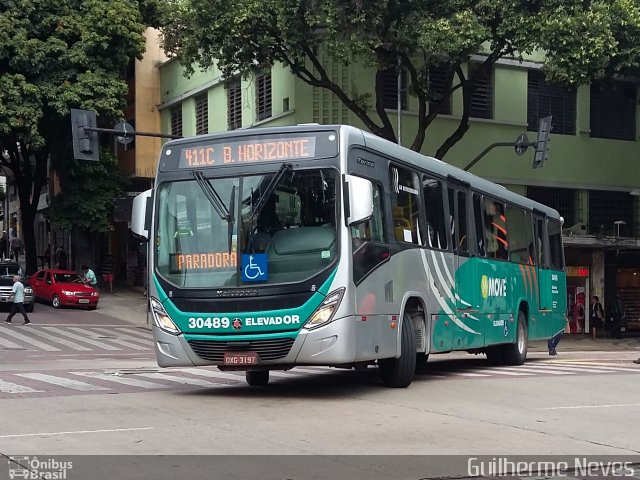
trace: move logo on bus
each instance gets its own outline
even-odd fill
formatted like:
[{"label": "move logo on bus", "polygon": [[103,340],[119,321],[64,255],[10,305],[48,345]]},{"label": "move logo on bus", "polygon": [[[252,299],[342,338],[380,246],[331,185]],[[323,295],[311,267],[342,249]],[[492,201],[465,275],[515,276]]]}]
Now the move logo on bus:
[{"label": "move logo on bus", "polygon": [[489,297],[506,297],[507,293],[506,282],[506,278],[498,278],[488,277],[487,275],[483,275],[481,279],[481,293],[483,298],[485,299]]}]

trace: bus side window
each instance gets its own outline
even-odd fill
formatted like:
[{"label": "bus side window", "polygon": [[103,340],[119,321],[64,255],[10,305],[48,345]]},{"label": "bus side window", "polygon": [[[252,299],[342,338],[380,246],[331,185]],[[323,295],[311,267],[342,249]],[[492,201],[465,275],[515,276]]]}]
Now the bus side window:
[{"label": "bus side window", "polygon": [[459,253],[466,255],[469,249],[468,247],[467,216],[467,197],[466,193],[462,191],[458,191],[457,194],[456,215],[457,219],[457,231],[458,235],[457,242],[457,246]]},{"label": "bus side window", "polygon": [[477,255],[482,257],[486,256],[484,232],[481,203],[481,198],[479,194],[473,193],[473,203],[474,221],[475,227],[476,245],[476,249]]},{"label": "bus side window", "polygon": [[504,208],[504,204],[486,197],[483,202],[484,210],[484,219],[486,232],[487,248],[487,253],[489,257],[500,259],[508,260],[508,245],[506,218]]},{"label": "bus side window", "polygon": [[[426,223],[426,240],[422,242],[426,247],[446,250],[448,247],[448,234],[447,230],[452,228],[452,223],[450,219],[445,219],[445,208],[443,186],[443,182],[425,175],[422,180],[422,185],[424,200]],[[451,206],[449,211],[453,211]]]},{"label": "bus side window", "polygon": [[418,244],[419,234],[418,230],[419,226],[419,195],[417,174],[406,169],[394,166],[390,166],[390,175],[392,183],[391,187],[391,209],[394,227],[395,239],[400,242],[405,242]]},{"label": "bus side window", "polygon": [[383,227],[384,225],[383,216],[381,187],[378,185],[374,185],[373,196],[373,213],[371,218],[355,225],[351,225],[351,230],[352,242],[354,251],[359,247],[366,242],[384,242],[384,232]]}]

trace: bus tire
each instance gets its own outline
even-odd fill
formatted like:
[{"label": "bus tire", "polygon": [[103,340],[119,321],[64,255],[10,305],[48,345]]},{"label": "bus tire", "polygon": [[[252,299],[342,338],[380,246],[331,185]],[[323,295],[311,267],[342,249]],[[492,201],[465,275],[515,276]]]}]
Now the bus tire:
[{"label": "bus tire", "polygon": [[528,334],[526,318],[524,312],[520,310],[518,313],[518,318],[515,342],[510,344],[502,345],[502,355],[504,364],[509,365],[520,365],[524,364],[526,359],[528,346]]},{"label": "bus tire", "polygon": [[405,313],[402,320],[401,341],[401,353],[399,358],[379,359],[379,368],[382,379],[385,386],[395,388],[406,388],[411,384],[415,375],[416,365],[416,339],[415,328],[409,314]]},{"label": "bus tire", "polygon": [[253,386],[266,386],[269,381],[269,370],[247,370],[245,376],[246,374],[246,381],[248,385]]}]

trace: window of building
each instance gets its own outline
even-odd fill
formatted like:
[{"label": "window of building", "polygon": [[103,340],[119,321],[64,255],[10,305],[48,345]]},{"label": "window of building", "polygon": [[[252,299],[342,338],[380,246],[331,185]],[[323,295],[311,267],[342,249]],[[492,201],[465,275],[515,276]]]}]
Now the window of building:
[{"label": "window of building", "polygon": [[612,81],[610,82],[597,82],[592,84],[590,88],[590,118],[591,136],[593,137],[632,141],[636,139],[636,85],[626,82]]},{"label": "window of building", "polygon": [[272,117],[272,84],[271,73],[267,74],[260,74],[256,76],[256,119],[259,121]]},{"label": "window of building", "polygon": [[552,208],[558,211],[564,220],[564,227],[567,228],[576,224],[576,199],[577,191],[573,189],[569,189],[548,187],[541,187],[527,186],[527,197]]},{"label": "window of building", "polygon": [[532,219],[530,213],[511,205],[507,205],[507,224],[509,235],[509,261],[522,264],[534,264],[536,256],[535,254],[534,237]]},{"label": "window of building", "polygon": [[422,181],[426,219],[426,223],[425,246],[437,249],[448,249],[447,232],[447,225],[451,222],[445,222],[445,206],[443,193],[443,182],[437,179],[424,175]]},{"label": "window of building", "polygon": [[183,128],[182,109],[182,105],[178,105],[171,108],[170,115],[171,113],[171,134],[181,136],[183,135]]},{"label": "window of building", "polygon": [[[476,80],[471,93],[470,117],[475,118],[482,118],[489,119],[493,118],[493,70]],[[478,69],[480,65],[471,63],[470,66],[470,70]]]},{"label": "window of building", "polygon": [[543,72],[536,70],[528,70],[527,108],[528,131],[537,131],[539,127],[539,119],[552,115],[552,126],[554,134],[567,134],[574,135],[576,131],[576,89],[572,87],[566,87],[549,83],[545,80]]},{"label": "window of building", "polygon": [[419,244],[419,196],[418,177],[416,173],[399,167],[392,166],[390,178],[392,182],[391,195],[391,201],[392,215],[394,226],[395,237],[397,241]]},{"label": "window of building", "polygon": [[483,200],[483,209],[485,233],[487,257],[508,260],[508,250],[509,246],[507,233],[507,229],[504,204],[495,200],[485,197]]},{"label": "window of building", "polygon": [[[427,71],[429,76],[428,80],[429,86],[429,91],[431,100],[430,104],[430,108],[434,108],[438,104],[442,102],[438,110],[440,114],[448,115],[452,115],[452,99],[449,93],[451,86],[451,81],[447,81],[450,71],[450,65],[441,65],[430,66]],[[448,98],[442,100],[446,94]]]},{"label": "window of building", "polygon": [[208,95],[204,94],[196,98],[195,111],[195,125],[196,135],[199,135],[208,133]]},{"label": "window of building", "polygon": [[240,79],[231,80],[227,85],[227,97],[228,129],[233,130],[242,127],[242,108],[241,85]]},{"label": "window of building", "polygon": [[[397,68],[391,68],[381,72],[382,94],[383,107],[386,109],[390,109],[397,110],[398,104],[398,73]],[[401,84],[400,98],[401,102],[401,110],[407,110],[407,75],[405,70],[403,69],[400,76]]]},{"label": "window of building", "polygon": [[603,191],[591,190],[588,194],[589,211],[588,232],[593,235],[624,236],[633,236],[636,230],[634,219],[634,203],[628,192]]}]

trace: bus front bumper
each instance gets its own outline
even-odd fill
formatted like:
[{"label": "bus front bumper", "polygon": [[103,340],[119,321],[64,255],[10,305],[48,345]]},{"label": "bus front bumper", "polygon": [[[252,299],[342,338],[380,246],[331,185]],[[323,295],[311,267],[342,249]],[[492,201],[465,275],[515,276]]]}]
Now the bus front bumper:
[{"label": "bus front bumper", "polygon": [[[356,355],[356,317],[350,316],[335,320],[327,325],[313,330],[301,330],[294,336],[282,334],[247,335],[239,336],[189,335],[189,342],[183,334],[177,335],[168,334],[154,325],[153,334],[158,366],[165,367],[218,365],[224,368],[244,370],[258,366],[290,367],[294,365],[336,365],[353,363]],[[250,366],[237,366],[224,365],[224,352],[238,350],[236,343],[249,346],[245,349],[249,351],[253,349],[258,351],[258,363]],[[264,359],[274,356],[274,350],[283,351],[283,343],[291,344],[287,354],[273,359]],[[262,347],[256,348],[251,342],[258,339]],[[198,353],[191,347],[198,342]],[[273,342],[273,349],[268,348],[269,342]]]}]

